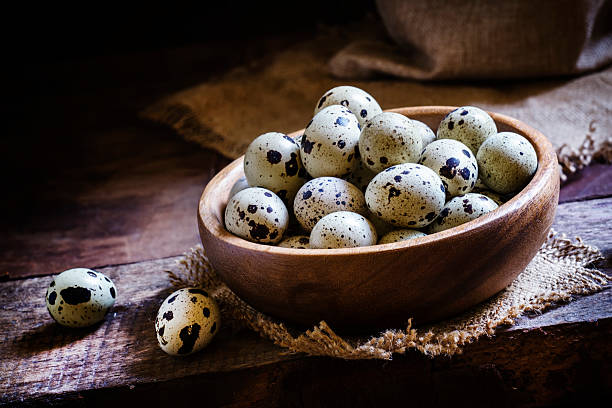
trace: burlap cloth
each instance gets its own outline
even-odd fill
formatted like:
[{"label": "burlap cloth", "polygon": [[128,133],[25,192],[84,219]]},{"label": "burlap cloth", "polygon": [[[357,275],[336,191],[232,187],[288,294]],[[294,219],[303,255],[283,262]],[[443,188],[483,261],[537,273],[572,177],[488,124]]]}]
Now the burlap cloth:
[{"label": "burlap cloth", "polygon": [[[371,69],[378,66],[380,72],[390,72],[387,68],[393,64],[386,49],[380,59],[376,54],[385,33],[376,22],[342,30],[324,29],[317,37],[272,54],[192,88],[167,97],[143,111],[142,117],[171,126],[184,138],[233,158],[243,154],[249,143],[258,135],[270,131],[288,132],[304,127],[312,117],[315,102],[329,88],[343,84],[350,84],[368,90],[385,108],[426,105],[474,105],[513,116],[538,129],[550,139],[558,152],[562,178],[588,164],[594,159],[610,162],[612,158],[612,67],[574,78],[502,82],[421,82],[383,78],[364,80],[341,80],[330,75],[330,69],[338,75],[355,61],[355,48],[345,48],[366,37],[379,45],[358,57]],[[363,338],[339,336],[324,322],[304,333],[260,313],[243,302],[216,277],[201,248],[194,249],[181,260],[176,270],[169,272],[175,286],[207,286],[220,304],[226,325],[251,328],[289,351],[351,359],[379,358],[390,359],[393,355],[413,348],[429,356],[460,353],[462,346],[484,335],[491,335],[498,326],[508,324],[525,311],[541,311],[555,302],[570,300],[573,295],[589,294],[602,289],[608,282],[607,275],[588,266],[602,258],[598,250],[578,240],[573,242],[551,233],[550,237],[523,273],[506,289],[495,297],[454,319],[425,327],[414,328],[406,315],[407,328],[395,328]]]}]

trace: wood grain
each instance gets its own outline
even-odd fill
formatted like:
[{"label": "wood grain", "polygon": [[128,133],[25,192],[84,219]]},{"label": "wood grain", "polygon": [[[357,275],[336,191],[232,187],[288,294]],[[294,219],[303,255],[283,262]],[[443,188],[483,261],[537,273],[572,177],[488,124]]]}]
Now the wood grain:
[{"label": "wood grain", "polygon": [[612,196],[612,165],[606,164],[594,163],[575,174],[570,176],[567,182],[563,184],[560,192],[559,203],[586,200],[596,198],[602,198]]},{"label": "wood grain", "polygon": [[[307,325],[315,324],[322,319],[337,327],[361,329],[365,327],[385,327],[401,325],[405,322],[404,310],[410,310],[417,325],[457,314],[493,295],[508,285],[527,265],[545,240],[558,202],[559,180],[556,156],[549,141],[539,132],[515,119],[502,115],[491,113],[500,131],[513,130],[529,139],[537,152],[539,162],[538,169],[528,185],[500,208],[475,220],[449,230],[399,243],[356,248],[299,250],[256,244],[233,235],[224,228],[223,216],[231,187],[242,174],[242,158],[235,160],[212,179],[200,199],[198,220],[201,238],[211,263],[230,288],[258,310],[287,321]],[[453,107],[415,107],[394,110],[434,127]],[[476,247],[480,256],[473,256]],[[376,304],[376,308],[364,306]]]},{"label": "wood grain", "polygon": [[[427,398],[435,389],[447,397],[458,395],[450,383],[467,385],[486,380],[499,392],[545,401],[545,396],[577,394],[582,390],[567,388],[559,395],[559,381],[602,390],[594,379],[609,385],[609,376],[596,377],[610,360],[597,355],[606,351],[612,318],[612,289],[585,297],[540,315],[522,317],[515,327],[500,330],[494,339],[481,341],[467,349],[463,356],[430,360],[412,353],[407,357],[397,357],[393,363],[373,362],[356,363],[284,355],[283,350],[249,332],[232,333],[224,328],[206,350],[181,360],[165,355],[157,346],[153,326],[157,309],[169,291],[170,285],[163,271],[174,267],[176,257],[100,269],[115,281],[118,291],[118,300],[112,312],[103,323],[91,329],[69,330],[56,325],[45,310],[44,296],[50,277],[31,278],[0,283],[0,327],[4,328],[0,338],[0,404],[11,405],[17,401],[66,403],[73,400],[99,404],[118,397],[148,401],[170,399],[169,391],[184,390],[187,403],[190,397],[188,390],[194,387],[214,394],[217,402],[249,405],[258,401],[299,404],[316,405],[319,398],[339,398],[340,391],[325,385],[327,381],[356,389],[363,389],[384,400],[386,393],[400,395],[410,383],[416,399]],[[611,221],[607,209],[612,208],[612,197],[596,202],[603,211],[585,211],[587,201],[559,205],[553,228],[583,237]],[[608,254],[612,252],[610,227],[605,234],[594,234],[586,241]],[[525,379],[537,372],[537,381],[532,384]],[[391,375],[398,380],[380,383]],[[574,215],[579,211],[585,216],[578,220]],[[324,375],[330,369],[334,376]]]}]

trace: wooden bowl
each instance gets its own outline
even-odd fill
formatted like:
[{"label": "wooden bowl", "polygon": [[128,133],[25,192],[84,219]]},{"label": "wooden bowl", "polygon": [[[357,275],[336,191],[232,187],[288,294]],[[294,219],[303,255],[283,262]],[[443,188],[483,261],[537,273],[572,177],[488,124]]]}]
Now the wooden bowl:
[{"label": "wooden bowl", "polygon": [[[415,324],[430,322],[456,315],[492,296],[507,286],[527,265],[544,242],[553,221],[559,195],[559,175],[556,155],[550,143],[540,132],[508,116],[490,112],[500,131],[513,131],[526,137],[534,146],[539,162],[536,174],[524,189],[496,210],[470,222],[442,232],[402,242],[365,247],[338,249],[290,249],[253,243],[233,235],[224,228],[224,213],[230,189],[236,180],[243,176],[243,157],[238,158],[216,175],[206,187],[199,202],[198,221],[201,239],[211,264],[231,289],[245,301],[261,312],[293,323],[311,325],[323,320],[338,328],[357,330],[405,325],[411,316]],[[435,130],[442,119],[453,107],[434,106],[402,108],[391,110],[426,123]]]}]

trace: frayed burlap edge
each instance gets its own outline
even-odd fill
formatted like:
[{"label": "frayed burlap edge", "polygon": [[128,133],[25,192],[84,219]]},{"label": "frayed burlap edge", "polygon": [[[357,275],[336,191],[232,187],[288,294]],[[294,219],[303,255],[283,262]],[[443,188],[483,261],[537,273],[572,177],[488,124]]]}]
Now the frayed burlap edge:
[{"label": "frayed burlap edge", "polygon": [[[590,133],[588,133],[581,145],[578,149],[571,148],[566,144],[561,145],[556,151],[560,168],[560,176],[562,182],[566,181],[569,175],[576,173],[593,162],[612,163],[612,138],[606,138],[596,147],[595,142]],[[595,133],[595,123],[593,120],[589,125],[589,132]]]},{"label": "frayed burlap edge", "polygon": [[462,347],[485,335],[493,335],[496,328],[503,325],[510,325],[525,312],[541,312],[558,302],[566,302],[576,295],[586,295],[602,290],[608,283],[607,275],[588,266],[603,258],[598,249],[584,243],[578,238],[573,241],[560,234],[551,231],[546,242],[528,266],[509,287],[497,295],[456,318],[425,327],[413,328],[407,315],[408,326],[404,329],[390,329],[369,338],[340,337],[324,320],[312,329],[297,335],[292,334],[295,330],[276,320],[257,311],[243,301],[226,286],[215,273],[201,247],[194,248],[178,261],[176,270],[167,272],[173,287],[206,287],[219,304],[226,325],[250,329],[286,349],[288,353],[303,353],[315,356],[327,356],[345,359],[391,359],[394,353],[402,354],[412,348],[428,356],[451,355],[462,352]]}]

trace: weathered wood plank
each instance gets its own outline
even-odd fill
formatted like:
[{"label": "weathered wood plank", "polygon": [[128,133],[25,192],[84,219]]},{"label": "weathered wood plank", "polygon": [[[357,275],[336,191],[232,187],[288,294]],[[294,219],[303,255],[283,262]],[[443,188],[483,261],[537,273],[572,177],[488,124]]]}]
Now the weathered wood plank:
[{"label": "weathered wood plank", "polygon": [[4,220],[3,233],[0,239],[0,272],[8,274],[8,278],[58,273],[67,268],[88,265],[92,267],[111,264],[120,264],[177,255],[199,242],[196,220],[197,202],[205,185],[214,174],[227,164],[228,160],[217,154],[178,139],[168,130],[153,126],[116,129],[96,136],[96,141],[72,153],[89,158],[85,162],[75,161],[65,169],[56,169],[48,186],[37,192],[37,197],[8,213],[16,215]]},{"label": "weathered wood plank", "polygon": [[[113,311],[102,324],[90,329],[76,330],[65,329],[53,323],[45,308],[44,295],[50,277],[31,278],[0,283],[0,327],[4,328],[0,353],[3,368],[0,372],[0,393],[4,402],[25,399],[58,398],[73,393],[163,382],[175,383],[182,378],[207,374],[208,381],[216,382],[209,376],[217,373],[256,368],[302,357],[284,355],[281,349],[249,332],[241,332],[239,336],[223,329],[212,344],[202,352],[183,359],[170,358],[158,348],[153,331],[153,323],[158,306],[169,292],[169,283],[163,270],[173,267],[176,257],[101,269],[114,280],[118,289],[118,299]],[[562,326],[569,322],[584,324],[589,321],[609,321],[612,317],[612,294],[608,291],[587,297],[535,318],[522,318],[518,325],[506,332],[517,334],[499,334],[501,343],[506,336],[520,336],[525,330],[529,332],[543,328]],[[610,221],[606,211],[612,203],[610,199],[564,204],[559,209],[556,227],[572,225],[573,234],[582,235],[597,227],[605,227]],[[593,243],[609,254],[612,241],[605,233],[592,235]],[[577,212],[587,214],[576,224],[569,223]],[[587,211],[589,202],[598,210]],[[492,348],[486,352],[492,355],[497,352]]]},{"label": "weathered wood plank", "polygon": [[597,198],[607,197],[612,195],[612,165],[595,163],[585,168],[575,175],[570,176],[568,182],[564,183],[561,188],[559,202],[562,203]]}]

